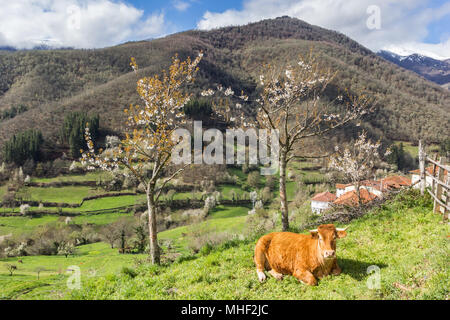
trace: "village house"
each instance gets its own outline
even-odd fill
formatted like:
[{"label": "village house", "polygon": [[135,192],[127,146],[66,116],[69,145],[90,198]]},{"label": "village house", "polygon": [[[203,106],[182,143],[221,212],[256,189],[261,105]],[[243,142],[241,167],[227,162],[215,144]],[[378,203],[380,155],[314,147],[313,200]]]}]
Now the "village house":
[{"label": "village house", "polygon": [[[354,206],[358,206],[359,202],[358,201],[358,197],[357,192],[354,190],[344,194],[333,202],[333,204],[337,205]],[[374,194],[363,188],[361,188],[360,191],[361,203],[365,204],[377,198],[377,195]]]},{"label": "village house", "polygon": [[311,208],[313,212],[319,214],[326,210],[330,208],[332,203],[337,199],[336,195],[327,191],[327,192],[320,193],[313,197],[311,201]]},{"label": "village house", "polygon": [[[418,169],[410,172],[412,175],[412,184],[416,184],[413,187],[417,189],[420,188],[420,184],[418,183],[420,180],[420,169]],[[439,176],[438,175],[438,170],[437,166],[436,169],[434,173],[433,172],[433,166],[429,166],[431,167],[426,168],[426,170],[429,174],[434,176],[435,177]],[[425,179],[426,183],[426,187],[431,187],[432,185],[433,180],[430,176],[426,175]],[[444,169],[444,181],[448,179],[448,171]]]},{"label": "village house", "polygon": [[[352,184],[336,184],[336,195],[333,194],[327,191],[316,195],[311,201],[311,208],[314,213],[321,213],[332,206],[333,204],[338,205],[344,205],[353,206],[358,205],[358,199],[356,191],[356,187]],[[377,180],[365,180],[360,182],[360,194],[363,203],[367,203],[379,197],[382,198],[384,193],[393,190],[412,185],[412,181],[408,177],[398,176],[392,176]]]},{"label": "village house", "polygon": [[[384,186],[382,181],[365,180],[360,183],[360,189],[365,189],[374,194],[382,198],[383,192],[387,191],[385,186]],[[338,198],[344,195],[345,194],[356,190],[356,187],[352,184],[336,184],[336,195]]]}]

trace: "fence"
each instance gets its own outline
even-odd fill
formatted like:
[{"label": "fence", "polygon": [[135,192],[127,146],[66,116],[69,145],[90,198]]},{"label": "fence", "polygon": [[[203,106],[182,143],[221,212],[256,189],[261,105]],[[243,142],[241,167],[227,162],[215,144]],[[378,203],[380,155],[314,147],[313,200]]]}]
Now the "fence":
[{"label": "fence", "polygon": [[[437,162],[437,154],[433,160],[426,153],[422,141],[419,141],[419,155],[420,177],[420,184],[421,194],[424,195],[425,190],[431,195],[434,200],[434,212],[443,214],[444,219],[448,219],[448,213],[450,210],[449,201],[450,195],[449,176],[450,166],[446,165],[446,158],[441,156]],[[431,164],[431,166],[427,168],[427,163]]]}]

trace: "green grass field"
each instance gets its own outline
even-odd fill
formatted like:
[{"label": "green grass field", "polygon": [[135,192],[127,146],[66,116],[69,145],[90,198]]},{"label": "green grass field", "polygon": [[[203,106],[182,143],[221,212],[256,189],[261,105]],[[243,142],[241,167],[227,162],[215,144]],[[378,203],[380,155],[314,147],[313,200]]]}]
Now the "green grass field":
[{"label": "green grass field", "polygon": [[[23,264],[17,264],[18,258],[0,259],[0,299],[246,299],[448,299],[450,282],[449,259],[448,225],[441,223],[441,216],[432,213],[430,203],[410,196],[388,203],[350,224],[348,237],[338,242],[338,261],[344,272],[339,276],[328,277],[320,281],[318,287],[307,287],[288,275],[281,283],[271,278],[263,285],[257,281],[252,259],[255,240],[238,240],[227,242],[207,255],[198,254],[193,256],[186,251],[186,238],[182,235],[190,230],[186,226],[160,233],[159,238],[173,240],[177,247],[188,259],[158,267],[145,264],[136,265],[136,261],[145,259],[146,255],[121,255],[103,242],[79,247],[75,256],[44,256],[22,257]],[[218,232],[225,231],[238,234],[243,233],[248,208],[240,207],[227,208],[218,206],[204,223],[204,228]],[[69,266],[77,266],[81,268],[82,290],[70,291],[66,285],[69,275],[66,271]],[[22,218],[10,218],[9,231],[13,231],[14,227],[32,228],[36,225],[52,222],[46,217],[38,219],[31,219],[24,224]],[[374,275],[367,274],[367,268],[373,265],[380,268],[380,289],[369,289],[366,282]],[[117,219],[120,215],[109,215],[76,217],[90,223],[105,224]],[[5,267],[8,262],[18,265],[18,270],[11,277]],[[131,268],[134,277],[121,272],[123,266]],[[39,281],[37,277],[37,269],[42,269]]]},{"label": "green grass field", "polygon": [[58,221],[58,217],[54,216],[45,216],[37,218],[15,217],[0,217],[0,235],[7,235],[12,234],[17,235],[30,232],[36,228],[40,226],[54,222]]},{"label": "green grass field", "polygon": [[94,172],[89,172],[85,174],[64,175],[53,178],[32,178],[31,182],[42,183],[65,182],[79,182],[92,181],[96,181],[104,176],[105,174],[104,172],[96,171]]},{"label": "green grass field", "polygon": [[[67,271],[70,267],[75,266],[80,268],[82,280],[86,280],[90,277],[119,273],[123,266],[132,265],[134,260],[140,258],[146,258],[146,255],[122,255],[118,253],[117,249],[111,249],[106,243],[98,243],[79,247],[75,256],[66,258],[63,256],[44,256],[22,257],[23,264],[17,264],[18,258],[0,259],[0,299],[62,299],[64,295],[69,293],[66,283],[71,273]],[[13,276],[9,276],[9,273],[5,273],[5,264],[10,263],[17,265],[18,269]],[[39,281],[37,272],[38,268],[42,270],[39,276]]]},{"label": "green grass field", "polygon": [[94,196],[99,194],[106,193],[100,189],[96,189],[88,187],[80,186],[67,186],[69,187],[55,188],[43,188],[33,187],[23,188],[19,191],[22,195],[27,193],[31,196],[30,200],[35,201],[48,202],[59,203],[78,204],[82,202],[83,198],[90,196]]},{"label": "green grass field", "polygon": [[[231,207],[217,206],[205,221],[201,222],[198,227],[202,228],[206,232],[227,232],[231,234],[241,234],[245,226],[245,221],[249,210],[252,209],[245,207]],[[159,238],[162,240],[171,240],[178,252],[185,254],[189,253],[187,246],[187,238],[183,235],[189,232],[191,226],[184,226],[169,230],[159,233]]]},{"label": "green grass field", "polygon": [[[408,206],[404,200],[390,203],[351,223],[347,238],[341,240],[338,244],[338,261],[344,272],[339,276],[330,276],[320,281],[318,287],[309,287],[298,282],[295,278],[288,276],[281,282],[271,278],[266,283],[260,284],[257,280],[252,258],[255,241],[242,241],[230,246],[225,245],[206,256],[197,256],[192,260],[160,267],[145,265],[136,269],[138,275],[134,278],[127,275],[117,274],[89,279],[80,291],[73,291],[70,297],[80,299],[266,299],[448,299],[450,279],[449,260],[448,256],[449,246],[447,238],[448,226],[440,223],[440,217],[432,213],[429,204],[425,205],[419,201],[411,201]],[[369,288],[367,282],[375,274],[367,274],[367,268],[374,265],[379,268],[380,288]]]},{"label": "green grass field", "polygon": [[417,157],[419,153],[419,150],[418,146],[412,146],[414,145],[410,142],[396,141],[395,142],[396,145],[400,145],[402,142],[405,151],[409,153],[411,156],[416,157]]}]

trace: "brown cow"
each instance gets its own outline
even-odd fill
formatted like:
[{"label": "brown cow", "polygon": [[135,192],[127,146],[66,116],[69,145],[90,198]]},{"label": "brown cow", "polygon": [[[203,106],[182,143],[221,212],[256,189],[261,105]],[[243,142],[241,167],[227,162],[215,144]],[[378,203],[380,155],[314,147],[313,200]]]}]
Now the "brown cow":
[{"label": "brown cow", "polygon": [[260,238],[256,244],[254,260],[256,265],[258,278],[260,282],[264,282],[266,278],[264,270],[268,270],[270,274],[278,280],[282,280],[283,275],[292,275],[302,282],[312,286],[317,285],[317,278],[321,279],[329,274],[336,275],[340,274],[341,270],[337,264],[336,251],[336,239],[347,237],[346,229],[338,229],[332,224],[318,226],[318,229],[310,231],[310,235],[298,234],[286,232],[277,232],[266,235]]}]

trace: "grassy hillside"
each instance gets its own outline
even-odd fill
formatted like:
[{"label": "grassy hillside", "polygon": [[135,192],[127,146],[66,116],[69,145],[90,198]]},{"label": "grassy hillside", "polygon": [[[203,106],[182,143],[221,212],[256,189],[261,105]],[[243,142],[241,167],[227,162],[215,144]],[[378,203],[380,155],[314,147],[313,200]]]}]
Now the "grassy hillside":
[{"label": "grassy hillside", "polygon": [[299,53],[307,53],[312,46],[319,52],[325,65],[339,71],[338,77],[327,93],[329,97],[334,97],[339,89],[365,90],[376,97],[378,102],[376,113],[366,119],[371,130],[392,139],[416,140],[420,137],[436,142],[448,135],[450,93],[410,72],[389,63],[345,36],[336,32],[312,26],[297,19],[280,18],[238,27],[224,28],[207,32],[199,31],[190,31],[151,41],[137,42],[99,50],[30,51],[5,53],[0,55],[0,111],[23,105],[27,106],[28,110],[11,119],[0,121],[0,143],[24,128],[40,128],[47,139],[54,139],[67,112],[77,110],[100,113],[102,129],[115,132],[123,128],[123,108],[138,101],[136,90],[136,75],[129,69],[129,58],[135,56],[141,68],[140,76],[151,75],[158,72],[170,63],[170,57],[177,53],[182,57],[195,55],[202,49],[205,53],[205,58],[200,66],[201,71],[194,93],[219,83],[237,90],[242,89],[252,96],[258,89],[256,81],[264,63],[283,65],[294,61]]},{"label": "grassy hillside", "polygon": [[[294,277],[286,277],[281,283],[272,278],[263,284],[258,283],[252,259],[255,241],[238,241],[226,243],[211,253],[203,256],[194,256],[191,260],[160,267],[142,265],[134,269],[132,273],[111,275],[93,279],[84,282],[82,291],[73,291],[70,298],[89,299],[279,299],[447,299],[449,294],[450,276],[448,265],[448,226],[440,223],[440,217],[432,213],[430,203],[410,196],[390,202],[379,209],[373,210],[366,216],[351,223],[348,237],[338,242],[338,261],[343,270],[343,275],[323,279],[317,287],[310,287],[300,284]],[[377,265],[381,271],[381,288],[372,290],[367,287],[367,267]]]},{"label": "grassy hillside", "polygon": [[[75,256],[33,256],[21,258],[24,263],[18,264],[16,258],[0,259],[0,299],[229,299],[448,299],[450,280],[448,253],[448,225],[441,223],[441,216],[433,214],[430,199],[422,199],[413,191],[388,202],[380,208],[372,209],[367,215],[350,223],[348,237],[338,242],[338,261],[344,272],[339,276],[328,277],[319,282],[318,287],[307,287],[288,275],[281,283],[271,278],[262,285],[257,280],[252,259],[256,237],[247,238],[246,208],[217,208],[210,218],[202,223],[203,230],[234,233],[240,237],[194,255],[185,249],[187,244],[184,234],[191,227],[182,227],[162,232],[159,237],[164,241],[169,240],[174,242],[175,250],[183,254],[174,262],[159,267],[146,264],[146,255],[121,255],[103,242],[79,247]],[[65,286],[69,275],[65,272],[69,266],[80,266],[82,274],[82,290],[71,291]],[[24,218],[2,218],[3,225],[9,219],[10,232],[14,232],[14,226],[27,229],[33,228],[38,224],[50,223],[52,218],[29,220],[34,224],[21,224],[16,220]],[[366,269],[373,265],[380,267],[381,289],[369,289],[366,284],[370,276]],[[91,217],[76,217],[90,223],[106,224],[118,217],[113,215]],[[5,267],[7,263],[17,264],[18,269],[11,277]],[[36,278],[40,269],[40,280]]]}]

